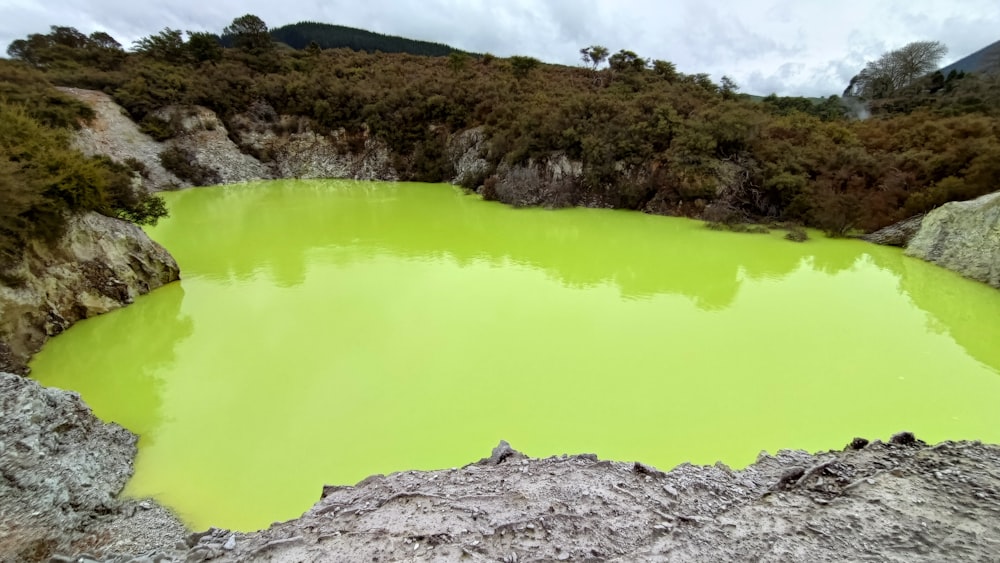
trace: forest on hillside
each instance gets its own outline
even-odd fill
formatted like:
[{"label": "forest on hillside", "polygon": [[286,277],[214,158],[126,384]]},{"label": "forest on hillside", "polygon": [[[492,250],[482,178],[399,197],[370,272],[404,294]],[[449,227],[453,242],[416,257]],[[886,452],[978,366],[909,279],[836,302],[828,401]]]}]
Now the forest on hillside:
[{"label": "forest on hillside", "polygon": [[[129,167],[103,159],[88,159],[68,149],[68,131],[89,117],[87,109],[59,94],[51,85],[96,89],[109,93],[153,136],[162,140],[177,134],[176,127],[153,116],[154,110],[170,104],[196,104],[215,110],[225,121],[252,109],[277,124],[277,115],[299,116],[320,132],[342,130],[359,139],[373,135],[389,144],[403,179],[432,182],[455,180],[490,197],[491,176],[505,165],[536,163],[561,155],[582,163],[583,175],[553,205],[573,205],[588,202],[655,213],[691,215],[726,224],[768,220],[817,227],[834,236],[874,230],[952,200],[972,198],[998,189],[1000,174],[1000,79],[996,75],[932,73],[925,63],[900,76],[891,53],[861,70],[844,98],[835,95],[823,100],[771,96],[757,101],[740,94],[738,86],[726,77],[717,84],[706,74],[683,74],[669,61],[647,59],[625,49],[613,53],[601,46],[584,47],[581,66],[549,65],[527,56],[501,58],[452,52],[446,58],[322,48],[315,44],[299,51],[276,46],[264,21],[247,14],[222,31],[232,46],[223,48],[215,34],[167,29],[138,41],[128,51],[105,32],[85,35],[70,27],[58,27],[11,43],[8,60],[0,61],[0,122],[11,129],[0,132],[0,251],[11,257],[27,238],[58,232],[58,217],[69,210],[88,208],[148,222],[164,213],[158,199],[125,189]],[[476,178],[458,178],[445,150],[450,134],[481,126],[489,139],[489,172]],[[859,106],[872,116],[858,120]]]},{"label": "forest on hillside", "polygon": [[307,49],[312,44],[321,49],[344,48],[372,53],[378,52],[391,53],[405,53],[426,56],[446,56],[459,51],[443,44],[382,34],[356,28],[315,22],[300,22],[270,29],[269,33],[272,39],[295,49]]}]

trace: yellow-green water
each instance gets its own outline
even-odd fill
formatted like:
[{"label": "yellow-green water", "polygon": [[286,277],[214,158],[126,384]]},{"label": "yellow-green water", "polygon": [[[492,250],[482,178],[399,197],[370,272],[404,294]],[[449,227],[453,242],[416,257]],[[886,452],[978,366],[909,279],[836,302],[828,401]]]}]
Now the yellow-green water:
[{"label": "yellow-green water", "polygon": [[683,462],[748,465],[761,450],[840,448],[854,436],[884,438],[906,428],[926,440],[975,439],[1000,443],[1000,292],[881,246],[819,238],[797,245],[775,235],[743,235],[711,231],[694,221],[615,211],[514,209],[480,200],[444,185],[286,181],[166,193],[172,216],[149,232],[176,256],[185,279],[137,300],[134,305],[78,324],[46,345],[31,366],[38,381],[79,391],[97,414],[141,434],[140,449],[128,494],[154,496],[180,513],[195,528],[218,526],[249,530],[297,516],[318,499],[323,484],[352,484],[373,473],[458,466],[487,455],[500,438],[532,456],[593,452],[606,459],[639,460],[666,469]]}]

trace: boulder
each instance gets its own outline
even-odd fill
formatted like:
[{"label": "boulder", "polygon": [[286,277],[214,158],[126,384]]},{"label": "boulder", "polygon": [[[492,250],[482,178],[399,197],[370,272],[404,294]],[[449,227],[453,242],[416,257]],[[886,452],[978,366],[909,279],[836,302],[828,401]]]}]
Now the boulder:
[{"label": "boulder", "polygon": [[1000,288],[1000,191],[969,201],[948,203],[927,214],[922,221],[919,230],[906,248],[906,254],[926,260],[957,272],[969,278]]},{"label": "boulder", "polygon": [[10,280],[0,284],[0,371],[27,373],[26,363],[48,338],[62,332],[76,321],[104,313],[130,303],[138,296],[179,278],[179,270],[175,261],[164,248],[150,239],[141,228],[130,223],[91,212],[70,219],[63,237],[51,245],[35,240],[27,247],[18,266],[9,273]]}]

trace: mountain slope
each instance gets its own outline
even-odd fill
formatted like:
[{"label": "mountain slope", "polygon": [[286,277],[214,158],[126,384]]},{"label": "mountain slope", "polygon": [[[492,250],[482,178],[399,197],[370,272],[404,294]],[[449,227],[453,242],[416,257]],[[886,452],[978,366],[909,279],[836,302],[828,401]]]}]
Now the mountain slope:
[{"label": "mountain slope", "polygon": [[967,56],[941,69],[940,72],[945,75],[949,73],[953,70],[957,72],[1000,72],[1000,40]]},{"label": "mountain slope", "polygon": [[365,30],[343,26],[313,22],[301,22],[272,29],[270,33],[273,39],[296,49],[304,49],[313,41],[323,49],[340,48],[349,48],[357,51],[395,53],[406,53],[427,56],[446,56],[459,50],[443,44],[381,34]]}]

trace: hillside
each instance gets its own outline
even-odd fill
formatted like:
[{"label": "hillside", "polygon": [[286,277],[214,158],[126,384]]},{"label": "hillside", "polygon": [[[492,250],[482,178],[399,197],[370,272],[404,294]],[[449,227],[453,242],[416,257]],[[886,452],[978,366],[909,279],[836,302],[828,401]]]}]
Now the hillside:
[{"label": "hillside", "polygon": [[459,50],[443,44],[382,34],[356,28],[315,22],[301,22],[270,29],[270,36],[276,41],[297,49],[305,49],[313,41],[322,49],[348,48],[356,51],[392,53],[405,53],[424,56],[446,56]]},{"label": "hillside", "polygon": [[[974,198],[997,190],[1000,163],[1000,80],[973,74],[940,79],[940,85],[918,83],[892,91],[870,105],[874,120],[851,120],[842,98],[812,99],[769,96],[758,102],[742,98],[732,84],[715,84],[707,74],[683,74],[670,61],[646,59],[628,49],[609,55],[606,68],[548,65],[530,57],[476,57],[454,52],[445,58],[380,51],[373,53],[343,49],[279,49],[263,20],[247,14],[222,31],[235,41],[224,49],[208,34],[183,35],[170,29],[143,40],[129,53],[105,33],[88,36],[68,27],[13,42],[0,68],[6,102],[0,108],[22,121],[0,145],[14,175],[50,170],[41,156],[64,155],[69,129],[89,116],[51,89],[52,85],[106,91],[156,141],[182,140],[184,116],[165,118],[167,106],[198,106],[213,111],[244,153],[268,169],[283,170],[289,156],[273,149],[306,132],[322,137],[343,154],[362,155],[366,146],[383,147],[395,180],[459,183],[489,199],[520,206],[582,206],[632,209],[657,214],[689,216],[732,227],[748,222],[796,224],[819,228],[834,236],[869,232],[952,201]],[[58,236],[63,211],[96,210],[138,220],[153,220],[163,212],[156,200],[139,199],[127,189],[130,168],[107,161],[74,161],[83,170],[73,183],[56,176],[11,180],[0,201],[0,248],[10,260],[27,239]],[[160,154],[161,163],[183,181],[203,185],[219,181],[183,146]],[[468,133],[479,147],[474,170],[456,161],[449,151]],[[28,127],[55,129],[47,152],[28,151]],[[299,23],[290,30],[339,31],[343,40],[349,28]]]},{"label": "hillside", "polygon": [[941,74],[948,75],[951,71],[968,73],[973,72],[996,72],[1000,71],[1000,40],[940,69]]}]

